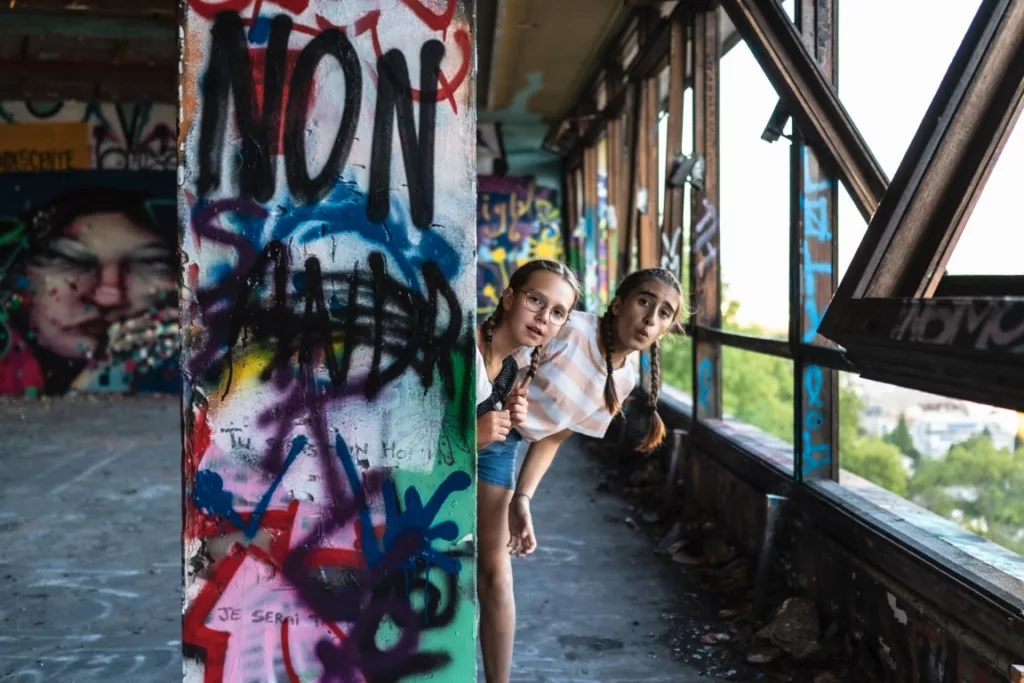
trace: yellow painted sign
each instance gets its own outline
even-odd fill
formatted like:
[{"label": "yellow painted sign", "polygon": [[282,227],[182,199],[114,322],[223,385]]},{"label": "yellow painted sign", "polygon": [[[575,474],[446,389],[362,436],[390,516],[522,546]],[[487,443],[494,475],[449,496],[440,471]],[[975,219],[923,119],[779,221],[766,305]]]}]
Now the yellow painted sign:
[{"label": "yellow painted sign", "polygon": [[0,173],[59,171],[90,168],[89,126],[85,123],[36,123],[0,125]]}]

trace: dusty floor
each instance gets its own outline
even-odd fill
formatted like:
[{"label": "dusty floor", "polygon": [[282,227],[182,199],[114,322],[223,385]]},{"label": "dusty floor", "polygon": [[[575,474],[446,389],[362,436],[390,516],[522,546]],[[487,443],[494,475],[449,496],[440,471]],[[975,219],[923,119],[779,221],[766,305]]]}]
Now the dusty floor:
[{"label": "dusty floor", "polygon": [[[0,661],[0,680],[15,683],[160,683],[180,680],[180,496],[178,403],[176,399],[94,399],[80,397],[70,401],[0,403]],[[758,680],[766,675],[745,663],[741,648],[699,642],[709,634],[728,633],[729,621],[718,617],[723,601],[702,589],[692,572],[655,553],[651,533],[644,533],[629,503],[607,491],[607,470],[580,446],[571,443],[561,452],[533,507],[541,547],[535,556],[515,563],[519,615],[515,683],[675,683],[728,680]]]}]

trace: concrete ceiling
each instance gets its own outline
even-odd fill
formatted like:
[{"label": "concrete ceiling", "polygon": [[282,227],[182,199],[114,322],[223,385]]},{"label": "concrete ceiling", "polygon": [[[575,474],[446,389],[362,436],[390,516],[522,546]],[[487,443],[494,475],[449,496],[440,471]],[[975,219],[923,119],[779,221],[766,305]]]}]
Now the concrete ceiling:
[{"label": "concrete ceiling", "polygon": [[572,105],[602,48],[624,19],[628,4],[622,0],[478,0],[478,42],[479,58],[478,101],[481,119],[507,122],[552,121],[562,116]]},{"label": "concrete ceiling", "polygon": [[175,102],[177,98],[177,3],[173,0],[4,0],[0,5],[0,101],[21,99],[144,102]]}]

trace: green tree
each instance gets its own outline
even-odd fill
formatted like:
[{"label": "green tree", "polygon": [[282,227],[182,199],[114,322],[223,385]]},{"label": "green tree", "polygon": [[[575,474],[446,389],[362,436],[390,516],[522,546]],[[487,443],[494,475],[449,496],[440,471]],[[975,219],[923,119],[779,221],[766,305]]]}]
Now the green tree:
[{"label": "green tree", "polygon": [[858,475],[895,494],[905,497],[908,491],[908,476],[899,450],[894,446],[877,437],[855,436],[846,449],[840,448],[840,462],[843,469]]},{"label": "green tree", "polygon": [[793,364],[790,360],[726,346],[722,351],[722,386],[723,412],[792,444],[794,440],[794,385]]},{"label": "green tree", "polygon": [[840,381],[839,428],[840,445],[839,450],[840,464],[842,468],[898,495],[905,496],[908,490],[908,479],[899,448],[876,437],[865,434],[860,427],[860,417],[865,407],[864,401],[857,393],[849,377],[842,377]]},{"label": "green tree", "polygon": [[903,454],[911,458],[915,464],[920,460],[921,456],[914,446],[913,441],[907,423],[905,415],[901,413],[898,423],[891,433],[885,436],[884,440],[888,443],[894,446]]},{"label": "green tree", "polygon": [[661,369],[663,382],[688,394],[692,392],[692,353],[693,345],[692,341],[688,336],[680,334],[672,334],[664,337],[660,344]]},{"label": "green tree", "polygon": [[963,515],[962,525],[1003,546],[1024,554],[1024,538],[1020,537],[1024,528],[1024,448],[1013,452],[1005,448],[996,448],[989,433],[980,433],[952,447],[946,457],[941,459],[922,459],[910,484],[910,493],[913,501],[939,514],[950,518],[958,509]]},{"label": "green tree", "polygon": [[[793,368],[790,360],[729,347],[724,347],[722,353],[723,412],[739,420],[753,425],[788,442],[793,443]],[[664,382],[688,393],[692,391],[693,374],[692,367],[693,342],[689,337],[673,335],[662,341],[662,375]],[[727,300],[723,307],[723,328],[745,334],[761,336],[765,332],[756,326],[743,326],[736,322],[739,303]]]}]

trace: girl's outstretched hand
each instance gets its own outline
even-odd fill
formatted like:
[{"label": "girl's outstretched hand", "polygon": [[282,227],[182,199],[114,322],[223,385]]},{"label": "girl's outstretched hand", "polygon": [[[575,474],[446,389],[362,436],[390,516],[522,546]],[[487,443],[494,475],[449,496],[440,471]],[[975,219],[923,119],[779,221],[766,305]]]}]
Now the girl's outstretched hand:
[{"label": "girl's outstretched hand", "polygon": [[537,546],[530,508],[530,499],[524,495],[514,495],[509,507],[509,522],[510,540],[508,546],[512,555],[520,557],[533,553]]}]

